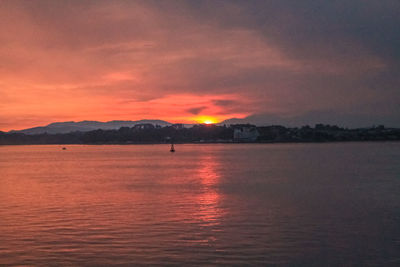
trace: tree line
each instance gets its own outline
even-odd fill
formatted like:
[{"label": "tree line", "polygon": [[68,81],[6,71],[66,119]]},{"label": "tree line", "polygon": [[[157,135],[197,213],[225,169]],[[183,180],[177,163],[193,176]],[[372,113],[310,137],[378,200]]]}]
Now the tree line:
[{"label": "tree line", "polygon": [[117,130],[104,130],[100,129],[86,132],[74,132],[63,134],[47,134],[47,133],[31,135],[15,132],[0,132],[0,145],[44,144],[113,144],[158,143],[167,143],[171,142],[178,143],[205,142],[235,142],[234,135],[235,128],[239,127],[253,127],[257,129],[258,135],[256,142],[321,142],[344,141],[371,141],[400,140],[400,129],[381,126],[366,128],[352,129],[342,128],[337,126],[318,124],[313,127],[308,126],[298,127],[286,127],[276,125],[272,126],[256,127],[252,125],[233,125],[229,126],[207,125],[195,125],[190,128],[186,128],[181,125],[175,125],[163,127],[146,124],[133,127],[122,127]]}]

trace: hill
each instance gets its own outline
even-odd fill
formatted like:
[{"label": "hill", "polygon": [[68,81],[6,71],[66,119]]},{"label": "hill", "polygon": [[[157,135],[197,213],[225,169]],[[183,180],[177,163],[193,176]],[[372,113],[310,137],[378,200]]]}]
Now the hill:
[{"label": "hill", "polygon": [[92,121],[84,121],[76,122],[72,121],[64,122],[58,122],[52,123],[46,126],[35,127],[16,131],[10,131],[13,132],[22,133],[30,135],[47,133],[50,134],[60,134],[74,132],[86,132],[99,129],[106,130],[111,130],[118,129],[122,127],[132,127],[138,124],[150,124],[154,125],[167,126],[172,124],[168,122],[161,120],[149,120],[127,121],[122,121],[114,120],[106,122]]}]

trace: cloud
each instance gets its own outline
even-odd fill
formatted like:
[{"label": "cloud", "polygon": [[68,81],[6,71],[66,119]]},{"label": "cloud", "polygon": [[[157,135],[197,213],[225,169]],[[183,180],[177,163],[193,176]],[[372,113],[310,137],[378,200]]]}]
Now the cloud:
[{"label": "cloud", "polygon": [[[356,114],[360,112],[378,118],[399,118],[400,59],[399,16],[400,4],[397,0],[311,1],[197,1],[19,1],[5,1],[0,8],[0,25],[8,25],[0,28],[0,96],[7,96],[0,101],[0,111],[8,118],[26,118],[26,127],[49,122],[48,113],[55,120],[74,120],[81,118],[93,120],[157,118],[188,121],[197,112],[209,112],[222,118],[255,114],[272,114],[279,116],[302,114],[316,110],[329,110],[337,113]],[[11,119],[10,123],[2,129],[15,128]],[[38,119],[28,120],[31,115]]]},{"label": "cloud", "polygon": [[233,100],[229,100],[219,99],[218,100],[214,100],[213,103],[218,106],[231,106],[237,103]]},{"label": "cloud", "polygon": [[205,106],[201,107],[190,108],[186,110],[189,113],[195,115],[197,115],[207,108],[208,107],[203,107]]}]

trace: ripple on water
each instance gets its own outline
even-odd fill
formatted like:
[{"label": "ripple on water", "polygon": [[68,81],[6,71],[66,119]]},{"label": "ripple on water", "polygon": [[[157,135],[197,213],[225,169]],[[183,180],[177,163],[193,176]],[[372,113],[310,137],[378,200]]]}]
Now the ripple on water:
[{"label": "ripple on water", "polygon": [[172,157],[164,145],[138,146],[71,146],[67,153],[61,153],[57,146],[35,146],[3,147],[0,151],[0,265],[105,265],[124,264],[263,265],[267,264],[332,265],[394,265],[400,261],[400,198],[399,194],[400,150],[397,143],[349,143],[345,144],[265,145],[181,145]]}]

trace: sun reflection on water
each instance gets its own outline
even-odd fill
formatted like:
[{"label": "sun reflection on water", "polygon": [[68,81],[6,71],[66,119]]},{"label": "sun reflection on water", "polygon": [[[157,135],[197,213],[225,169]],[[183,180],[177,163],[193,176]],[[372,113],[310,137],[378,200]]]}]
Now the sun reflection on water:
[{"label": "sun reflection on water", "polygon": [[223,213],[219,205],[221,200],[221,196],[219,192],[217,187],[220,181],[221,175],[218,169],[219,165],[218,159],[216,159],[214,155],[209,154],[200,158],[199,162],[200,166],[198,170],[198,176],[200,180],[201,185],[201,192],[196,199],[198,208],[197,212],[193,215],[201,221],[203,225],[208,226],[214,226],[219,224],[219,220]]}]

